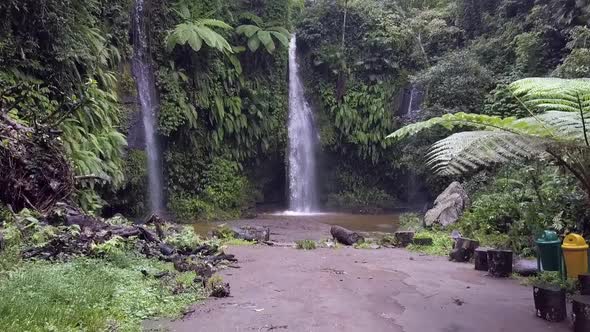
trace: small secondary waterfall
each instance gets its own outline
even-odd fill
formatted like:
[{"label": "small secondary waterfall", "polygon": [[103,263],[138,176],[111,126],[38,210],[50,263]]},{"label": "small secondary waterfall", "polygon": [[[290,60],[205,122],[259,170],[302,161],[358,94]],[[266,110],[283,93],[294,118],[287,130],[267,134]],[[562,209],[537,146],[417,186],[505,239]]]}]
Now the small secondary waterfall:
[{"label": "small secondary waterfall", "polygon": [[317,201],[316,174],[316,150],[318,135],[314,126],[314,121],[311,109],[305,98],[303,84],[299,72],[297,60],[296,38],[294,34],[290,40],[289,55],[289,88],[288,153],[288,169],[290,198],[289,212],[300,213],[313,213],[318,207]]},{"label": "small secondary waterfall", "polygon": [[145,17],[145,5],[144,0],[136,0],[133,15],[133,42],[134,50],[132,62],[132,71],[135,79],[141,110],[142,119],[144,130],[147,156],[148,162],[148,185],[150,208],[150,213],[160,213],[164,211],[163,188],[161,157],[159,143],[156,131],[157,105],[158,105],[154,80],[154,74],[150,64],[150,60],[147,31],[146,33],[147,23]]},{"label": "small secondary waterfall", "polygon": [[415,119],[418,114],[420,113],[421,109],[421,105],[423,98],[424,93],[417,85],[411,85],[409,92],[409,99],[407,103],[407,108],[404,117],[411,120]]}]

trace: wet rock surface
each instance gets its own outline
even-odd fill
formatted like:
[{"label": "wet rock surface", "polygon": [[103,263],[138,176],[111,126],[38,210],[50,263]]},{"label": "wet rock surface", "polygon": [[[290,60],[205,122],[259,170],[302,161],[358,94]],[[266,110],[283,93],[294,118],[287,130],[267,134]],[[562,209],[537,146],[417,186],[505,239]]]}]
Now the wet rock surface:
[{"label": "wet rock surface", "polygon": [[426,226],[431,226],[435,224],[438,224],[444,227],[451,225],[457,222],[466,207],[470,205],[469,197],[463,187],[459,182],[453,182],[438,196],[434,203],[434,207],[425,214],[424,222]]}]

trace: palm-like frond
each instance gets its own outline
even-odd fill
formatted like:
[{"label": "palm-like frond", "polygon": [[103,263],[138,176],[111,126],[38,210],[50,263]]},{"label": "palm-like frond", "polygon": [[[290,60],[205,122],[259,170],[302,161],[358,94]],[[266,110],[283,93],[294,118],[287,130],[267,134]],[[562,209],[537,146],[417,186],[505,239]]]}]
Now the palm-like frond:
[{"label": "palm-like frond", "polygon": [[427,165],[433,169],[436,174],[445,175],[456,175],[497,164],[517,160],[547,158],[545,151],[547,140],[534,137],[499,131],[473,131],[457,133],[434,144],[427,156]]},{"label": "palm-like frond", "polygon": [[277,47],[275,41],[279,42],[281,46],[288,47],[290,34],[288,30],[283,27],[277,26],[266,28],[262,21],[258,18],[257,20],[249,19],[255,23],[254,25],[250,24],[241,25],[236,28],[236,34],[245,36],[247,39],[247,46],[251,52],[256,52],[262,44],[268,53],[273,53]]},{"label": "palm-like frond", "polygon": [[[567,158],[560,158],[556,153],[567,154],[569,150],[587,151],[590,147],[586,120],[590,113],[590,80],[586,79],[568,80],[548,78],[532,78],[518,81],[510,86],[512,92],[531,113],[531,117],[519,119],[513,117],[507,118],[477,114],[460,113],[450,114],[409,125],[397,131],[387,137],[398,140],[436,126],[442,126],[448,129],[465,129],[469,131],[454,134],[434,144],[427,157],[427,163],[438,174],[458,174],[499,163],[532,158],[541,159],[552,157],[561,164],[567,163]],[[585,182],[583,172],[574,171],[574,166],[566,165],[580,180]]]},{"label": "palm-like frond", "polygon": [[412,136],[436,126],[441,126],[449,130],[458,128],[490,130],[501,130],[509,132],[544,137],[550,137],[554,135],[554,130],[550,127],[544,126],[541,122],[537,121],[533,118],[518,119],[513,117],[503,118],[479,114],[466,113],[460,112],[461,113],[448,114],[421,122],[408,125],[391,134],[387,138],[399,140],[408,136]]},{"label": "palm-like frond", "polygon": [[530,109],[541,111],[590,112],[590,79],[571,79],[549,78],[529,78],[517,81],[511,84],[510,88],[515,97],[522,101],[524,105]]},{"label": "palm-like frond", "polygon": [[211,19],[202,19],[192,22],[187,22],[179,24],[171,31],[166,41],[167,47],[169,51],[173,50],[175,46],[188,44],[195,52],[200,51],[203,45],[203,43],[212,48],[227,53],[233,53],[233,49],[226,39],[220,34],[211,28],[215,27],[223,29],[231,29],[231,26],[222,21]]}]

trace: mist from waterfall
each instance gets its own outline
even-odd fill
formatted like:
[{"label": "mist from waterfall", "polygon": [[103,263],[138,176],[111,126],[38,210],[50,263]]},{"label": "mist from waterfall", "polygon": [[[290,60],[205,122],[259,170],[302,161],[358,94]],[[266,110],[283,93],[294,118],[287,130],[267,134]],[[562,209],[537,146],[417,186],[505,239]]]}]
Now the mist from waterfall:
[{"label": "mist from waterfall", "polygon": [[300,74],[297,59],[296,38],[294,34],[290,40],[289,55],[289,86],[288,155],[289,205],[289,214],[308,214],[317,212],[318,208],[316,150],[318,142],[318,135],[314,123],[313,114],[304,94],[304,88]]},{"label": "mist from waterfall", "polygon": [[164,206],[161,151],[156,130],[157,110],[158,103],[154,81],[154,74],[151,65],[149,52],[148,37],[146,31],[147,26],[144,0],[136,0],[133,12],[133,42],[134,50],[132,62],[132,70],[135,80],[141,109],[141,113],[144,130],[148,165],[148,191],[151,213],[160,213],[164,211]]}]

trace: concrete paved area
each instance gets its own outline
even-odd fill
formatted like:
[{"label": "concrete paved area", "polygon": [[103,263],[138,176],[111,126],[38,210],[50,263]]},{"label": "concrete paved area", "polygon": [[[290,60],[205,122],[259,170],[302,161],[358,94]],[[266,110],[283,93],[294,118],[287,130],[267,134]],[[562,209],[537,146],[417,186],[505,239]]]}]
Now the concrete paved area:
[{"label": "concrete paved area", "polygon": [[447,262],[446,258],[423,256],[400,249],[365,250],[348,248],[305,251],[288,248],[260,247],[234,247],[227,251],[239,256],[241,269],[227,269],[221,273],[231,285],[232,298],[212,299],[195,306],[195,312],[183,320],[165,324],[166,328],[175,331],[216,331],[223,332],[260,331],[346,331],[431,332],[569,331],[567,323],[559,324],[545,322],[535,316],[531,288],[519,285],[515,280],[495,279],[473,269],[472,265]]}]

